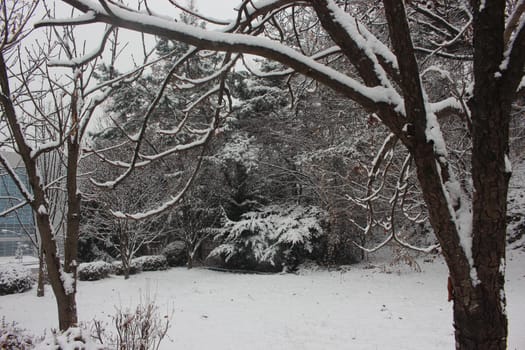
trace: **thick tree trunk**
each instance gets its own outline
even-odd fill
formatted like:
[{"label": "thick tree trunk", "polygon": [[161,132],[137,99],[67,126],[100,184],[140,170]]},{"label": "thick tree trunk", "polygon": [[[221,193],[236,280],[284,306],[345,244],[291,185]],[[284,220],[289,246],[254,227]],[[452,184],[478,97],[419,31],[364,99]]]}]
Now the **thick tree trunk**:
[{"label": "thick tree trunk", "polygon": [[[470,265],[462,246],[454,221],[450,219],[449,209],[446,205],[441,185],[435,176],[431,176],[435,162],[432,158],[416,156],[415,160],[418,165],[418,176],[424,193],[430,216],[430,220],[442,247],[442,251],[449,269],[453,292],[455,337],[456,341],[456,348],[461,350],[506,349],[507,323],[505,312],[505,300],[503,286],[503,268],[500,264],[503,257],[490,263],[495,256],[494,252],[476,254],[473,258],[477,273],[477,277],[473,277]],[[487,228],[472,232],[473,237],[495,237],[498,233],[488,225]],[[424,152],[425,147],[420,145],[415,153]],[[480,265],[492,265],[491,269],[480,269]],[[505,239],[504,231],[498,234]],[[479,224],[473,222],[473,226],[479,228]],[[491,245],[483,245],[488,248]]]},{"label": "thick tree trunk", "polygon": [[66,294],[68,293],[61,293],[56,296],[58,309],[59,319],[59,328],[62,332],[72,327],[76,327],[78,324],[78,320],[76,304],[76,294],[74,293]]},{"label": "thick tree trunk", "polygon": [[117,228],[119,235],[119,248],[120,258],[122,263],[122,267],[125,280],[129,279],[130,272],[132,261],[132,256],[131,258],[132,253],[129,247],[130,243],[129,240],[129,236],[126,229],[124,224],[120,221]]},{"label": "thick tree trunk", "polygon": [[187,269],[192,269],[193,267],[193,262],[194,258],[193,254],[189,253],[191,254],[188,254],[187,259]]},{"label": "thick tree trunk", "polygon": [[[505,310],[504,276],[505,258],[505,240],[506,186],[505,181],[499,186],[479,190],[474,197],[472,224],[472,260],[467,257],[467,248],[462,243],[456,224],[451,217],[441,182],[439,171],[443,171],[443,167],[438,167],[435,158],[429,156],[432,151],[432,144],[421,143],[414,151],[414,159],[417,165],[418,175],[428,209],[431,223],[442,248],[443,254],[450,272],[454,301],[454,320],[456,348],[461,350],[506,349],[507,325]],[[499,173],[492,168],[487,160],[491,155],[480,150],[475,156],[486,161],[480,163],[489,164],[475,174],[489,183],[498,178],[505,178],[503,168]],[[484,196],[490,196],[491,200],[480,200]],[[492,149],[497,148],[496,144]]]},{"label": "thick tree trunk", "polygon": [[39,266],[38,271],[37,292],[37,296],[39,297],[43,297],[45,293],[44,285],[45,283],[45,273],[44,252],[42,248],[43,247],[40,247],[39,250]]},{"label": "thick tree trunk", "polygon": [[494,0],[482,3],[475,0],[473,4],[474,8],[474,93],[470,105],[472,120],[472,138],[473,142],[472,155],[473,204],[472,241],[473,261],[479,282],[475,284],[475,299],[469,305],[468,300],[456,300],[454,306],[454,317],[456,330],[456,342],[461,349],[506,349],[507,333],[506,303],[504,288],[507,198],[508,184],[510,178],[509,141],[509,126],[511,102],[514,98],[516,86],[500,78],[504,54],[505,0]]},{"label": "thick tree trunk", "polygon": [[54,237],[48,215],[39,212],[36,216],[38,228],[42,239],[42,246],[45,252],[45,258],[49,281],[54,293],[57,302],[59,325],[59,330],[65,330],[78,324],[76,302],[75,297],[76,293],[74,275],[65,273],[61,264],[58,254],[55,237]]},{"label": "thick tree trunk", "polygon": [[128,259],[127,257],[123,259],[122,258],[122,263],[124,278],[125,280],[129,279],[130,273],[130,267],[131,263]]},{"label": "thick tree trunk", "polygon": [[417,174],[428,209],[430,221],[441,246],[450,274],[453,290],[456,349],[467,350],[506,349],[507,321],[505,313],[504,277],[506,222],[506,202],[509,174],[506,168],[505,157],[508,151],[508,124],[510,104],[506,103],[497,75],[503,55],[503,18],[504,0],[493,0],[481,16],[479,12],[480,4],[475,2],[476,21],[474,47],[477,52],[474,64],[475,83],[474,96],[470,104],[472,121],[473,148],[472,153],[472,178],[474,187],[472,204],[460,193],[459,184],[452,174],[441,139],[429,139],[428,131],[432,116],[426,109],[409,30],[402,0],[385,0],[384,5],[390,28],[391,40],[400,64],[401,88],[404,94],[407,119],[414,124],[414,137],[406,145],[413,156],[417,167]]},{"label": "thick tree trunk", "polygon": [[80,227],[81,195],[78,190],[78,183],[77,178],[79,158],[81,153],[79,139],[79,123],[77,106],[78,102],[77,90],[75,90],[72,95],[71,112],[71,135],[68,135],[67,143],[67,158],[66,181],[67,198],[66,235],[64,241],[64,271],[73,277],[73,289],[76,294],[78,248],[78,244]]},{"label": "thick tree trunk", "polygon": [[488,291],[483,292],[492,292],[491,295],[484,294],[480,293],[480,299],[476,301],[472,301],[466,305],[463,299],[456,297],[454,301],[454,323],[455,331],[456,349],[467,350],[502,350],[506,349],[507,331],[507,320],[503,308],[503,304],[498,290]]},{"label": "thick tree trunk", "polygon": [[[60,330],[65,330],[70,327],[77,325],[77,313],[75,297],[76,289],[76,274],[69,274],[71,267],[76,272],[76,241],[65,244],[65,250],[66,262],[64,268],[61,264],[57,249],[56,239],[48,212],[49,208],[44,188],[37,164],[36,158],[32,156],[33,150],[26,142],[24,132],[19,123],[13,102],[9,97],[11,95],[6,63],[2,52],[0,52],[0,86],[2,91],[0,98],[9,127],[25,166],[30,187],[33,192],[32,194],[24,193],[36,217],[36,224],[40,234],[41,246],[45,253],[45,259],[49,280],[57,302]],[[78,237],[78,228],[76,234],[73,238]]]}]

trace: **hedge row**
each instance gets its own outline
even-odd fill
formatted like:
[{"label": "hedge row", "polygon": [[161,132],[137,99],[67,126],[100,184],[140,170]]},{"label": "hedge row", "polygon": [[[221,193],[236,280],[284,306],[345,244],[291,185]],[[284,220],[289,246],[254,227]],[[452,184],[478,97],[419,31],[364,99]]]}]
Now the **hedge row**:
[{"label": "hedge row", "polygon": [[[30,289],[35,281],[33,275],[29,269],[23,266],[16,264],[2,264],[0,267],[0,296],[4,295],[24,292]],[[110,263],[103,261],[95,261],[93,262],[79,264],[77,271],[79,280],[84,281],[93,281],[105,278],[112,274],[121,275],[125,273],[121,262]],[[167,258],[163,255],[153,255],[149,256],[143,256],[132,260],[129,272],[131,274],[135,274],[142,271],[151,271],[166,270],[168,266]]]},{"label": "hedge row", "polygon": [[[122,262],[109,263],[102,261],[95,261],[93,262],[83,263],[79,264],[77,272],[78,274],[78,279],[82,281],[93,281],[102,279],[108,277],[109,274],[124,275],[124,270]],[[166,270],[168,267],[166,257],[162,255],[153,255],[149,256],[143,256],[132,260],[129,271],[130,274],[135,274],[144,271],[151,271]]]},{"label": "hedge row", "polygon": [[23,266],[16,264],[2,264],[0,267],[0,295],[19,293],[29,290],[34,282],[34,279],[30,270]]}]

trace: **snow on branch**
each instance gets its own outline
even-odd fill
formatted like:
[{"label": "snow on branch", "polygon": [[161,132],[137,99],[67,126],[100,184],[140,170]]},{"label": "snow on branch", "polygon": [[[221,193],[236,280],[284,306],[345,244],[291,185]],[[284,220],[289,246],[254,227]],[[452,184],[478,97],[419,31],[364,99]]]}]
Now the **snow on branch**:
[{"label": "snow on branch", "polygon": [[184,113],[188,113],[192,110],[204,100],[208,98],[214,94],[220,91],[221,88],[220,85],[216,85],[203,94],[196,100],[189,105],[188,107],[183,110]]},{"label": "snow on branch", "polygon": [[63,60],[50,60],[48,64],[51,67],[55,66],[58,67],[64,67],[75,68],[81,66],[90,62],[94,59],[102,54],[105,48],[105,46],[110,35],[114,31],[114,27],[108,26],[105,31],[101,40],[98,46],[90,52],[85,55],[81,57],[76,58],[72,58],[69,60],[61,61]]},{"label": "snow on branch", "polygon": [[522,16],[521,20],[515,30],[514,36],[510,39],[501,64],[500,65],[500,72],[495,74],[501,74],[502,86],[502,91],[509,94],[514,94],[520,85],[523,77],[523,70],[525,63],[525,16]]},{"label": "snow on branch", "polygon": [[[339,7],[333,0],[327,0],[325,4],[318,4],[314,3],[314,8],[324,28],[330,33],[332,40],[334,40],[357,69],[367,85],[374,85],[379,84],[387,88],[393,88],[386,72],[398,71],[397,59],[390,49],[383,44],[360,23],[352,16]],[[382,65],[379,58],[382,58]]]},{"label": "snow on branch", "polygon": [[438,14],[432,11],[431,11],[417,3],[411,3],[413,9],[417,12],[423,15],[440,24],[450,32],[451,33],[447,35],[453,36],[457,36],[461,31],[461,29],[456,27],[444,18]]},{"label": "snow on branch", "polygon": [[22,181],[19,177],[15,170],[11,166],[8,160],[4,156],[0,151],[0,162],[3,166],[8,174],[11,178],[22,195],[27,202],[30,203],[32,202],[34,198]]},{"label": "snow on branch", "polygon": [[102,88],[119,84],[123,82],[130,82],[135,80],[145,69],[155,64],[165,60],[170,57],[176,54],[176,52],[171,52],[166,54],[132,69],[129,71],[120,75],[120,76],[114,78],[100,83],[92,87],[88,87],[84,93],[84,97],[102,89]]},{"label": "snow on branch", "polygon": [[168,130],[159,130],[158,133],[164,135],[168,135],[173,136],[179,134],[180,132],[186,124],[186,123],[190,116],[190,112],[186,112],[184,117],[180,122],[174,129]]},{"label": "snow on branch", "polygon": [[367,248],[361,245],[354,241],[353,240],[353,244],[364,251],[368,253],[372,253],[377,251],[393,240],[394,234],[392,233],[390,233],[388,237],[383,241],[375,246],[371,248]]},{"label": "snow on branch", "polygon": [[[132,213],[124,213],[120,211],[112,211],[112,213],[115,217],[123,219],[140,220],[149,218],[158,215],[179,204],[179,203],[194,181],[199,171],[203,161],[206,150],[206,146],[214,134],[214,130],[216,130],[221,116],[222,103],[226,92],[226,74],[221,77],[220,85],[218,91],[218,105],[215,110],[210,126],[209,131],[201,139],[189,144],[179,145],[163,153],[148,157],[142,156],[150,161],[152,161],[173,153],[186,149],[195,148],[201,146],[202,150],[198,158],[196,166],[182,189],[168,200],[154,208],[145,212],[130,214]],[[110,182],[109,187],[114,186]]]},{"label": "snow on branch", "polygon": [[238,59],[241,55],[237,55],[231,59],[219,69],[214,72],[208,76],[202,78],[194,79],[189,78],[185,76],[181,76],[174,74],[174,77],[181,81],[188,83],[194,86],[201,85],[219,77],[221,75],[233,68]]},{"label": "snow on branch", "polygon": [[168,200],[156,207],[147,211],[138,213],[124,213],[120,211],[111,211],[112,215],[120,219],[141,220],[150,218],[160,214],[170,209],[179,204],[181,200],[192,184],[196,177],[202,163],[205,149],[203,148],[197,164],[190,177],[184,186],[177,195],[173,196]]},{"label": "snow on branch", "polygon": [[[525,0],[520,0],[515,6],[514,10],[508,18],[505,29],[504,36],[505,45],[509,45],[512,35],[515,31],[520,25],[520,19],[525,11]],[[524,19],[523,18],[522,23]]]},{"label": "snow on branch", "polygon": [[54,18],[45,19],[35,23],[35,28],[46,26],[66,26],[71,25],[88,24],[97,23],[96,12],[94,11],[88,11],[82,15],[72,18],[64,18],[60,19]]},{"label": "snow on branch", "polygon": [[[290,68],[279,71],[264,72],[260,70],[255,66],[251,64],[242,56],[242,61],[245,68],[252,74],[257,77],[262,78],[267,78],[283,76],[292,74],[296,71]],[[340,54],[341,50],[339,46],[332,46],[331,48],[325,49],[310,56],[312,59],[319,60],[333,55]]]},{"label": "snow on branch", "polygon": [[140,149],[145,136],[149,121],[169,84],[174,73],[177,68],[198,50],[195,48],[190,48],[188,52],[180,59],[175,63],[173,65],[169,72],[165,76],[160,88],[152,102],[150,104],[143,118],[143,122],[137,135],[133,139],[135,146],[131,162],[126,170],[116,178],[114,180],[103,182],[99,182],[91,178],[92,183],[100,187],[113,188],[120,183],[130,175],[135,167],[140,156]]},{"label": "snow on branch", "polygon": [[447,160],[448,154],[444,138],[439,126],[436,115],[427,108],[427,120],[426,136],[428,141],[432,142],[434,146],[435,160],[436,167],[439,173],[441,189],[447,205],[450,218],[454,223],[461,247],[469,264],[471,278],[474,284],[478,284],[477,272],[474,266],[472,250],[472,224],[473,218],[471,201],[468,197],[452,170],[450,165]]},{"label": "snow on branch", "polygon": [[[100,5],[91,1],[83,0],[63,0],[82,11],[95,11],[97,21],[133,30],[165,37],[185,42],[196,47],[204,47],[210,50],[240,52],[262,56],[272,59],[294,68],[298,72],[317,80],[355,100],[366,108],[372,110],[377,110],[378,105],[389,105],[400,111],[403,109],[402,100],[394,88],[381,86],[369,87],[337,71],[318,62],[314,59],[284,45],[262,37],[256,37],[252,35],[211,31],[178,22],[162,17],[139,12],[107,3],[113,14],[110,14]],[[381,46],[370,45],[373,50]],[[271,4],[275,5],[279,1],[272,1]],[[381,44],[377,41],[377,45]]]},{"label": "snow on branch", "polygon": [[219,25],[223,26],[231,24],[231,22],[218,19],[209,16],[205,16],[196,11],[194,11],[191,9],[178,3],[177,1],[173,0],[168,0],[172,5],[178,8],[184,12],[187,13],[208,23]]},{"label": "snow on branch", "polygon": [[463,5],[461,7],[464,13],[468,16],[468,20],[466,24],[460,29],[454,37],[447,41],[441,42],[443,43],[439,43],[431,42],[436,46],[436,49],[432,50],[430,53],[421,64],[422,65],[430,59],[434,55],[443,49],[451,46],[457,42],[471,26],[473,21],[473,17],[470,11]]},{"label": "snow on branch", "polygon": [[523,76],[520,83],[517,88],[516,91],[519,92],[524,89],[525,89],[525,76]]},{"label": "snow on branch", "polygon": [[416,46],[414,48],[415,51],[430,54],[437,56],[454,60],[463,61],[472,61],[474,56],[470,55],[463,55],[453,54],[445,52],[441,52],[440,50],[434,50],[422,47]]},{"label": "snow on branch", "polygon": [[22,201],[15,205],[1,212],[0,213],[0,217],[3,217],[8,215],[13,212],[14,212],[28,204],[30,203],[26,200],[24,201]]},{"label": "snow on branch", "polygon": [[164,151],[153,155],[146,155],[140,154],[141,158],[146,160],[148,162],[154,161],[172,154],[202,146],[207,143],[210,137],[212,136],[217,124],[217,120],[215,116],[210,123],[208,128],[204,130],[204,136],[192,142],[175,146]]},{"label": "snow on branch", "polygon": [[[245,0],[235,9],[237,12],[237,18],[227,27],[223,30],[227,32],[240,31],[242,32],[247,29],[258,31],[266,22],[272,19],[275,14],[284,9],[294,6],[297,1],[295,0],[263,0],[259,1]],[[254,25],[255,19],[260,17],[262,19],[257,22]],[[306,6],[310,5],[307,3],[302,3]]]},{"label": "snow on branch", "polygon": [[[363,231],[363,236],[370,234],[373,227],[379,226],[383,228],[385,232],[390,234],[381,242],[372,248],[368,248],[361,244],[354,241],[353,244],[366,252],[371,253],[380,249],[390,242],[394,242],[403,247],[415,251],[428,253],[440,246],[438,245],[433,245],[426,247],[419,247],[409,243],[400,237],[407,230],[403,228],[398,229],[397,218],[396,211],[400,208],[405,218],[412,222],[417,223],[422,222],[417,220],[420,215],[417,215],[415,219],[411,218],[406,212],[405,207],[405,203],[408,187],[410,164],[412,160],[411,154],[408,154],[403,162],[394,191],[388,201],[390,207],[386,219],[379,220],[376,216],[377,214],[373,208],[374,202],[377,198],[378,192],[374,193],[374,197],[370,196],[372,183],[377,174],[382,159],[393,152],[393,147],[396,145],[391,143],[394,139],[387,137],[374,162],[373,170],[369,171],[369,179],[367,191],[367,199],[365,207],[367,210],[367,226],[363,227],[353,220],[350,221]],[[380,190],[383,187],[387,172],[391,165],[392,160],[390,154],[390,159],[386,165],[382,175],[383,181]]]},{"label": "snow on branch", "polygon": [[[211,121],[207,128],[203,130],[188,130],[194,134],[202,136],[194,141],[172,147],[162,152],[152,155],[145,155],[140,152],[141,145],[145,138],[145,133],[148,126],[148,122],[165,90],[176,68],[194,53],[197,51],[193,48],[178,61],[174,65],[164,79],[161,87],[153,101],[150,104],[145,114],[141,128],[137,134],[131,136],[124,132],[128,139],[135,144],[132,161],[128,163],[119,161],[113,161],[108,159],[99,152],[92,150],[100,159],[114,166],[127,169],[113,180],[101,182],[94,179],[89,180],[98,187],[113,188],[129,176],[135,168],[146,166],[152,162],[172,154],[202,146],[207,143],[213,132],[216,127],[222,106],[217,107],[217,113]],[[211,88],[184,110],[186,114],[184,118],[174,130],[162,130],[158,131],[160,134],[175,135],[181,131],[186,124],[190,111],[214,94],[219,94],[221,101],[224,94],[228,95],[228,91],[224,85],[224,78],[220,84]]]},{"label": "snow on branch", "polygon": [[63,139],[54,140],[47,142],[36,148],[31,151],[30,156],[33,159],[37,159],[41,154],[45,153],[50,152],[61,147],[63,144],[65,140],[65,138],[61,138]]},{"label": "snow on branch", "polygon": [[440,116],[447,115],[455,113],[461,113],[465,112],[465,104],[457,98],[453,96],[437,102],[429,103],[430,110],[436,115]]},{"label": "snow on branch", "polygon": [[82,110],[80,114],[80,119],[78,127],[79,134],[83,136],[87,129],[89,122],[93,116],[96,108],[106,101],[111,95],[115,89],[110,88],[106,88],[101,90],[99,94],[91,98],[87,104],[82,104]]}]

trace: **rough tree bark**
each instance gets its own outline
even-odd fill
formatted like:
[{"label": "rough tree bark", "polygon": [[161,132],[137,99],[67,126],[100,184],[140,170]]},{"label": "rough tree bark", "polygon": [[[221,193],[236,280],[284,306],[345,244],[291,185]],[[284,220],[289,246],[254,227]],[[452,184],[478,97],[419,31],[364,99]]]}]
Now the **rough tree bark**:
[{"label": "rough tree bark", "polygon": [[43,297],[45,293],[45,268],[44,253],[41,247],[39,247],[38,257],[39,259],[38,277],[37,282],[37,296],[39,297]]},{"label": "rough tree bark", "polygon": [[[462,197],[451,202],[442,189],[452,180],[445,170],[449,167],[445,160],[441,160],[434,144],[426,135],[428,124],[418,71],[403,4],[400,0],[384,0],[385,8],[390,28],[391,39],[396,56],[406,58],[399,61],[408,119],[414,121],[415,134],[413,147],[408,146],[417,166],[418,177],[429,212],[431,222],[442,248],[450,273],[454,296],[454,322],[457,349],[506,349],[507,321],[505,311],[504,278],[506,226],[506,207],[508,183],[510,172],[505,165],[508,152],[508,130],[512,97],[517,86],[512,84],[505,92],[500,84],[500,66],[504,56],[504,0],[487,2],[484,9],[479,2],[473,1],[474,16],[474,93],[470,105],[473,141],[472,160],[472,177],[474,185],[473,203],[471,209]],[[452,203],[456,212],[467,210],[471,213],[471,230],[460,227],[459,217],[451,217],[449,207]],[[472,258],[461,240],[465,234],[472,234]],[[410,111],[421,114],[410,118]]]}]

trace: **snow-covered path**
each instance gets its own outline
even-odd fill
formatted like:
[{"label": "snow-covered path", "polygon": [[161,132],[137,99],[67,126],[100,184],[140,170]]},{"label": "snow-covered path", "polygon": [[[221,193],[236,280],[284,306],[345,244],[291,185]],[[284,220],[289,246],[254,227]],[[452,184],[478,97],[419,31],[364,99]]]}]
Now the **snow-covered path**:
[{"label": "snow-covered path", "polygon": [[[170,334],[171,341],[164,341],[162,349],[287,349],[352,349],[365,350],[454,349],[451,304],[446,301],[446,269],[442,261],[432,263],[421,263],[424,272],[418,273],[405,269],[399,274],[396,267],[384,266],[393,273],[386,273],[380,268],[368,269],[353,267],[348,271],[311,271],[296,275],[259,275],[231,274],[198,269],[190,270],[179,268],[161,272],[141,273],[125,281],[119,276],[96,282],[81,282],[78,297],[80,319],[87,321],[94,319],[107,320],[114,312],[114,305],[134,306],[149,293],[162,311],[174,310]],[[0,315],[17,322],[36,333],[42,334],[42,329],[56,324],[55,304],[49,289],[45,298],[36,298],[34,290],[23,294],[0,297]],[[510,328],[509,349],[525,349],[525,302],[525,254],[512,250],[509,254],[507,291]]]}]

